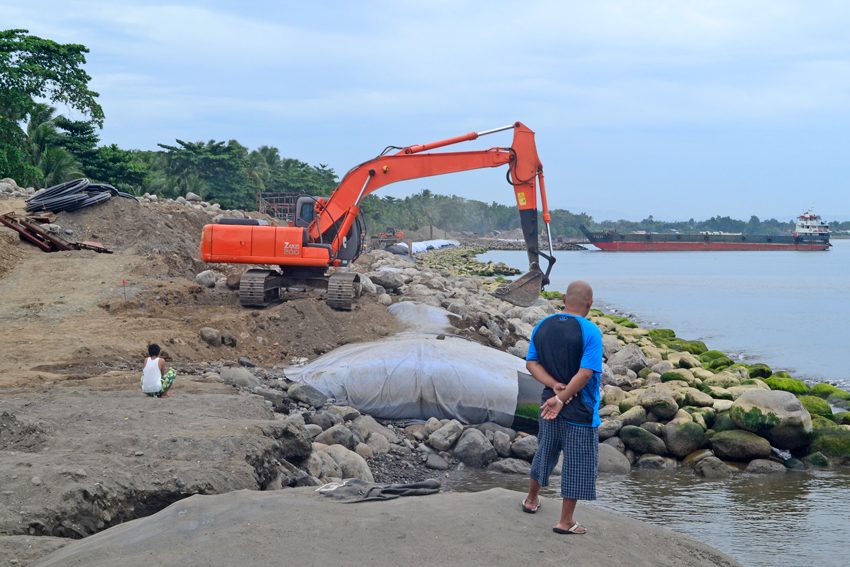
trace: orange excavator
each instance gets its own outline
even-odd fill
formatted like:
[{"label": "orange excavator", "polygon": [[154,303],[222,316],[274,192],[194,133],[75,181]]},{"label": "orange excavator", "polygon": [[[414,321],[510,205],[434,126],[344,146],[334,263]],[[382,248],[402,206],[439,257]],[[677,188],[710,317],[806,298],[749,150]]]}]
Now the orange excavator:
[{"label": "orange excavator", "polygon": [[[242,275],[239,290],[240,303],[245,306],[265,306],[280,298],[281,289],[296,287],[327,287],[326,301],[334,309],[351,310],[360,290],[359,274],[344,268],[360,256],[366,229],[360,215],[360,203],[365,196],[388,184],[411,179],[491,167],[508,166],[506,178],[514,190],[529,261],[529,271],[515,281],[496,290],[493,295],[516,305],[529,306],[538,298],[541,290],[548,282],[554,259],[542,164],[537,153],[533,131],[519,121],[511,125],[480,132],[474,132],[426,144],[387,148],[378,156],[351,169],[327,199],[307,196],[297,199],[295,221],[288,226],[272,226],[254,219],[225,219],[202,228],[201,259],[209,263],[236,263],[277,266],[277,268],[251,268]],[[513,130],[512,146],[460,152],[430,151],[507,130]],[[538,242],[537,186],[538,182],[549,253],[540,252]],[[539,256],[548,261],[546,272],[540,270]]]}]

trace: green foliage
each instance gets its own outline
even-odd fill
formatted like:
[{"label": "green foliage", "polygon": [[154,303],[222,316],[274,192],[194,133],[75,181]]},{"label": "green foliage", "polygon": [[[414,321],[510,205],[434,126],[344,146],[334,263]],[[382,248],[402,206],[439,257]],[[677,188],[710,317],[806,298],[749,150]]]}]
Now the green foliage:
[{"label": "green foliage", "polygon": [[96,101],[98,94],[87,87],[91,78],[81,67],[86,63],[85,54],[89,52],[85,46],[76,44],[62,44],[27,34],[27,30],[12,29],[0,31],[0,110],[5,119],[19,120],[28,115],[38,100],[47,100],[65,104],[88,116],[100,126],[104,118],[102,109]]},{"label": "green foliage", "polygon": [[790,377],[785,377],[775,374],[763,381],[773,390],[781,390],[790,392],[796,394],[805,394],[809,392],[809,389],[807,385],[801,381]]},{"label": "green foliage", "polygon": [[816,396],[807,395],[799,396],[799,399],[802,404],[809,412],[812,416],[817,415],[829,418],[832,416],[832,411],[828,403],[824,400]]},{"label": "green foliage", "polygon": [[[52,116],[54,108],[39,101],[46,100],[65,104],[87,116],[98,126],[103,125],[103,112],[96,100],[98,94],[88,88],[89,77],[82,68],[88,50],[83,45],[58,43],[27,34],[27,30],[12,29],[0,31],[0,177],[10,176],[22,185],[47,185],[57,183],[79,175],[78,164],[72,153],[62,146],[62,138],[57,129],[60,125]],[[21,128],[21,122],[26,122],[26,130]]]}]

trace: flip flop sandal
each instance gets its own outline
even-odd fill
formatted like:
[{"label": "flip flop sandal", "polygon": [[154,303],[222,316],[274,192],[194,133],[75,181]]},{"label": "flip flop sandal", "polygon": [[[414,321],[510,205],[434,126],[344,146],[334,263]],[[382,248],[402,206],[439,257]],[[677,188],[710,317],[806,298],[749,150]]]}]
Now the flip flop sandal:
[{"label": "flip flop sandal", "polygon": [[557,527],[553,527],[553,532],[559,534],[563,534],[567,535],[570,534],[583,535],[587,533],[587,529],[576,521],[570,528],[565,530]]},{"label": "flip flop sandal", "polygon": [[538,497],[536,504],[533,506],[526,506],[526,499],[522,499],[521,506],[523,512],[533,514],[537,512],[540,509],[541,505],[540,499]]}]

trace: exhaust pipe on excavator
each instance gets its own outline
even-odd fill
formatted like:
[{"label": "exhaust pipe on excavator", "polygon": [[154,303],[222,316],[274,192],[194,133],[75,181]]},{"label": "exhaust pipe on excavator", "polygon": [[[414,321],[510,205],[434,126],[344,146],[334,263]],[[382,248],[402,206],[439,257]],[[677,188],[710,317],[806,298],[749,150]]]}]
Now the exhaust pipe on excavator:
[{"label": "exhaust pipe on excavator", "polygon": [[[520,307],[529,307],[535,303],[544,287],[549,284],[549,275],[556,260],[553,253],[552,241],[549,223],[545,221],[549,255],[539,251],[537,214],[536,210],[520,210],[520,219],[529,262],[529,271],[509,284],[501,286],[494,291],[493,295],[498,298]],[[547,260],[547,267],[545,273],[540,269],[539,262],[540,255]]]}]

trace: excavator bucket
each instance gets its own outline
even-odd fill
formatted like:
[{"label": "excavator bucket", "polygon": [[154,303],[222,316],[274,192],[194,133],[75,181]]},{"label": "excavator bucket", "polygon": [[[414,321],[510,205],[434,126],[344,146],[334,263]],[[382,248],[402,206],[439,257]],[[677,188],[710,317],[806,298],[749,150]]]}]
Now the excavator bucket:
[{"label": "excavator bucket", "polygon": [[520,307],[529,307],[540,297],[540,293],[544,282],[544,274],[538,269],[533,269],[509,284],[501,286],[494,291],[493,295],[498,298]]}]

